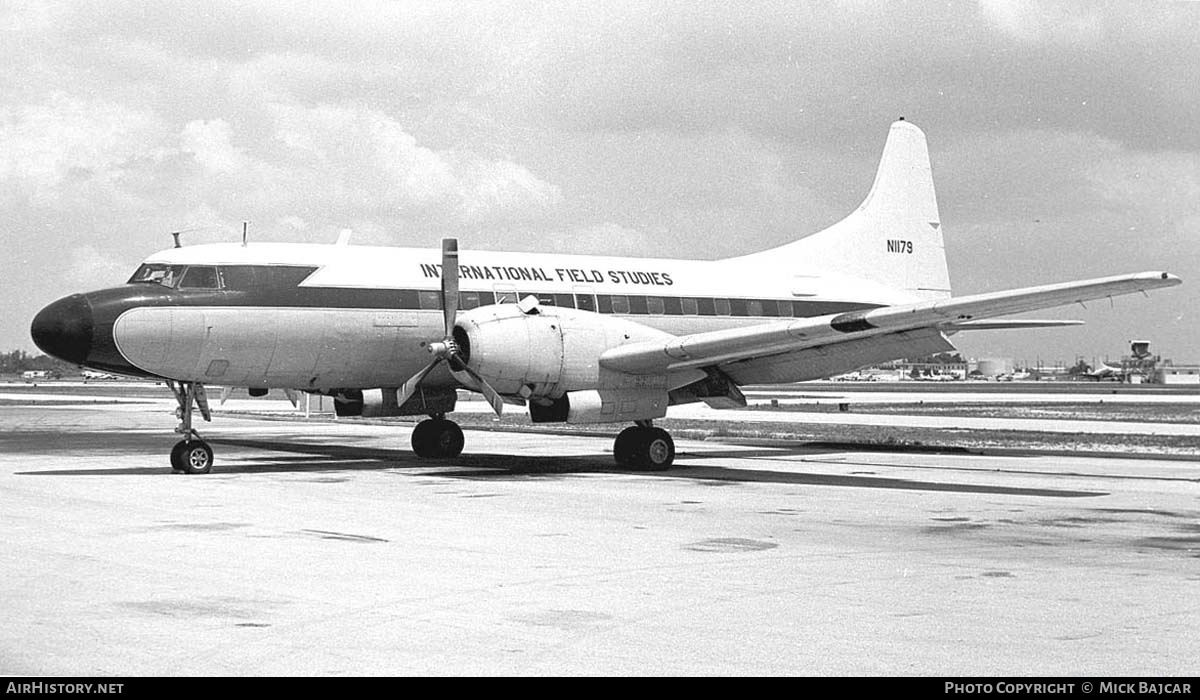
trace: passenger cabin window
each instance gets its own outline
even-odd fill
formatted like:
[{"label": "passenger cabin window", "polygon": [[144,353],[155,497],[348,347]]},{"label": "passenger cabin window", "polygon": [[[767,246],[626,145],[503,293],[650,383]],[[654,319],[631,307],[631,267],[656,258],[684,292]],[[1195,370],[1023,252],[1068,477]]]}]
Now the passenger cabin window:
[{"label": "passenger cabin window", "polygon": [[460,297],[459,308],[465,310],[477,308],[480,306],[479,292],[465,292],[460,292]]},{"label": "passenger cabin window", "polygon": [[441,309],[441,297],[439,292],[435,291],[418,291],[420,309],[431,310]]},{"label": "passenger cabin window", "polygon": [[128,283],[152,283],[173,288],[178,281],[184,268],[180,265],[157,264],[142,264],[130,279]]},{"label": "passenger cabin window", "polygon": [[179,284],[179,289],[219,289],[216,267],[201,266],[189,266],[185,272],[183,277]]}]

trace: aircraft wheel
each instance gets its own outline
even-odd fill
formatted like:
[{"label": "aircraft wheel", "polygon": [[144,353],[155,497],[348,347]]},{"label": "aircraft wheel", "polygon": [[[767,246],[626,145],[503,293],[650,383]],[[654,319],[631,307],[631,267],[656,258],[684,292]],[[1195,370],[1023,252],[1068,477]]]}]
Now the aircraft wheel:
[{"label": "aircraft wheel", "polygon": [[465,439],[461,428],[452,421],[444,419],[432,419],[420,422],[414,429],[411,440],[414,453],[423,458],[444,458],[455,457],[461,454],[465,443]]},{"label": "aircraft wheel", "polygon": [[177,449],[179,454],[178,461],[180,470],[187,474],[206,474],[211,472],[213,461],[213,451],[207,443],[201,440],[180,442],[172,452],[173,463]]},{"label": "aircraft wheel", "polygon": [[183,452],[187,445],[187,441],[180,441],[173,446],[170,455],[170,462],[173,472],[184,472],[183,459]]},{"label": "aircraft wheel", "polygon": [[435,440],[437,456],[446,458],[459,456],[462,452],[465,442],[463,431],[455,422],[444,419],[433,421],[438,424],[435,434]]},{"label": "aircraft wheel", "polygon": [[417,456],[424,458],[430,458],[435,456],[435,448],[432,437],[434,420],[424,420],[417,424],[412,432],[411,441],[412,449]]},{"label": "aircraft wheel", "polygon": [[619,466],[633,466],[634,455],[637,451],[637,445],[642,432],[642,428],[636,426],[632,426],[625,429],[619,433],[614,442],[614,459]]},{"label": "aircraft wheel", "polygon": [[644,430],[637,444],[634,463],[640,468],[651,471],[666,470],[672,465],[675,454],[675,447],[672,439],[668,432],[660,428],[649,428]]},{"label": "aircraft wheel", "polygon": [[676,453],[673,440],[667,431],[660,428],[635,426],[624,429],[617,437],[614,443],[614,458],[618,465],[644,470],[665,470],[672,465]]}]

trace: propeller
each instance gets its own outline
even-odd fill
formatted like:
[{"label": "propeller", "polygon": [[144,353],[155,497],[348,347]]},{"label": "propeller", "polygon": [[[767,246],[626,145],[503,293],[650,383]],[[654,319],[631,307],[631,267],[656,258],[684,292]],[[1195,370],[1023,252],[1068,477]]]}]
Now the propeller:
[{"label": "propeller", "polygon": [[442,240],[442,259],[441,292],[444,326],[444,336],[441,341],[431,342],[427,346],[434,359],[402,385],[397,393],[398,404],[402,405],[415,393],[422,380],[441,362],[449,362],[452,371],[466,373],[477,385],[497,415],[502,413],[503,401],[499,394],[477,373],[467,365],[453,336],[459,301],[458,239],[448,238]]}]

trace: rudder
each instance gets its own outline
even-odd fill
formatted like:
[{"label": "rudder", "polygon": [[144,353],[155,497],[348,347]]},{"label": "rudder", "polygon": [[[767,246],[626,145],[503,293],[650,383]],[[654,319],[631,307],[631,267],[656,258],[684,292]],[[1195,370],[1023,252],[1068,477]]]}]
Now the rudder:
[{"label": "rudder", "polygon": [[795,242],[754,256],[762,256],[817,273],[835,273],[875,282],[907,293],[921,300],[950,297],[950,285],[942,232],[925,135],[918,127],[902,119],[891,126],[872,188],[863,202],[853,213],[829,228]]}]

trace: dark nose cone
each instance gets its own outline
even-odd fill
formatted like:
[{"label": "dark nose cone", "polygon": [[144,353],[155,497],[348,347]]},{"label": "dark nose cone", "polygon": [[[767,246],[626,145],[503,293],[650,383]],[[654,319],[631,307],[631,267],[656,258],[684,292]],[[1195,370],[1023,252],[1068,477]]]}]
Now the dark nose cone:
[{"label": "dark nose cone", "polygon": [[75,294],[51,303],[37,314],[31,325],[31,336],[36,345],[47,354],[75,364],[83,364],[91,350],[93,337],[93,316],[91,306],[83,295]]}]

